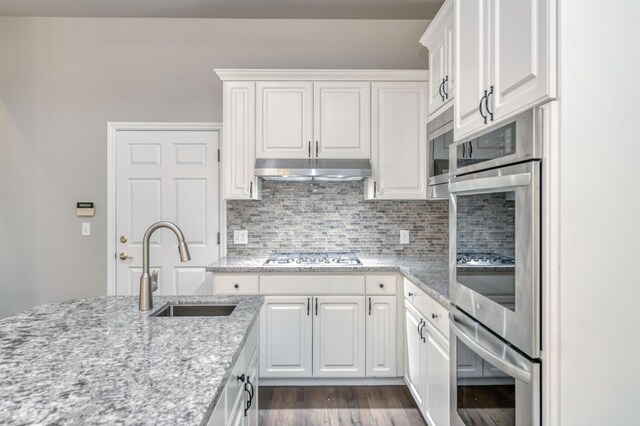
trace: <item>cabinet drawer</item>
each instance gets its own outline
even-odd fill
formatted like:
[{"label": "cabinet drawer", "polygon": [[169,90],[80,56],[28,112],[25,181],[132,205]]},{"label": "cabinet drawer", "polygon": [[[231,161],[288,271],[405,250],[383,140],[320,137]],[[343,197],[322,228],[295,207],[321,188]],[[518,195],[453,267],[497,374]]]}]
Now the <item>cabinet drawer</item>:
[{"label": "cabinet drawer", "polygon": [[244,383],[237,378],[247,374],[250,361],[257,356],[256,352],[258,333],[258,323],[256,322],[249,333],[243,348],[240,353],[228,381],[225,389],[226,395],[226,412],[230,413],[233,409],[239,394],[243,392],[244,387]]},{"label": "cabinet drawer", "polygon": [[214,277],[214,283],[213,292],[215,295],[230,294],[259,294],[259,279],[258,275],[250,274],[241,274],[219,275],[215,274]]},{"label": "cabinet drawer", "polygon": [[405,278],[404,281],[404,291],[405,299],[410,301],[415,307],[439,332],[443,334],[446,339],[449,339],[449,328],[448,309],[444,307],[410,281]]},{"label": "cabinet drawer", "polygon": [[312,295],[316,296],[325,295],[352,295],[356,294],[360,295],[364,294],[365,288],[365,279],[364,275],[318,275],[301,274],[297,275],[260,275],[260,293],[266,295]]},{"label": "cabinet drawer", "polygon": [[371,295],[396,295],[396,283],[397,277],[394,273],[394,275],[366,275],[366,294]]}]

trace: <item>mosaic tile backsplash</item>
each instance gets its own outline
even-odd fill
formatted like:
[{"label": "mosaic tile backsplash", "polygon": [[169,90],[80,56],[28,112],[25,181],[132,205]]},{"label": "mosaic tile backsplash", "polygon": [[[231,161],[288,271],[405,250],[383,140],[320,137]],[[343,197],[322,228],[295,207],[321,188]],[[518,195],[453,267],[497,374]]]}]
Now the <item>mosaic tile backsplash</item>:
[{"label": "mosaic tile backsplash", "polygon": [[[364,201],[364,186],[362,182],[285,182],[263,181],[263,201],[227,201],[228,243],[228,256],[264,256],[276,251],[321,251],[352,250],[365,255],[448,255],[448,200],[426,201],[404,201],[388,200]],[[233,245],[233,230],[248,229],[248,245]],[[400,245],[400,230],[410,230],[410,245]]]}]

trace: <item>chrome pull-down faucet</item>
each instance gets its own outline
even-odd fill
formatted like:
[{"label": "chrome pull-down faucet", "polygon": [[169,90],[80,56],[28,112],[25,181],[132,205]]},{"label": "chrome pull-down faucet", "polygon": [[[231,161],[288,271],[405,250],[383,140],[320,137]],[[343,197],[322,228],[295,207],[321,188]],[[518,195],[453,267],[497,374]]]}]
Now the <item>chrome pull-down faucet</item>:
[{"label": "chrome pull-down faucet", "polygon": [[183,234],[179,227],[172,222],[164,221],[153,223],[146,231],[143,238],[143,262],[142,266],[143,270],[140,281],[139,310],[144,311],[152,309],[153,305],[152,293],[157,289],[157,270],[150,275],[149,268],[149,246],[151,235],[157,230],[161,228],[168,228],[175,234],[178,240],[178,249],[181,262],[185,262],[190,260],[190,254]]}]

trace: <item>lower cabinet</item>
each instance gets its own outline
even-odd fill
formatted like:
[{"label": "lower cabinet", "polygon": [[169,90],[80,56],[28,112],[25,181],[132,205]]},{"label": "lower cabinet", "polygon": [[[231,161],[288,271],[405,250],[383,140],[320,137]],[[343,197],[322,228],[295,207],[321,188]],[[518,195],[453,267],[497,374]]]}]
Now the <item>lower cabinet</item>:
[{"label": "lower cabinet", "polygon": [[314,298],[313,333],[313,377],[365,377],[365,327],[364,296],[322,296]]},{"label": "lower cabinet", "polygon": [[396,296],[368,296],[367,301],[366,330],[366,377],[394,377],[397,375],[396,366],[397,343],[396,314]]},{"label": "lower cabinet", "polygon": [[405,330],[406,336],[405,357],[405,381],[419,408],[430,426],[449,426],[449,404],[450,394],[449,373],[450,371],[448,341],[436,328],[409,300],[405,300]]}]

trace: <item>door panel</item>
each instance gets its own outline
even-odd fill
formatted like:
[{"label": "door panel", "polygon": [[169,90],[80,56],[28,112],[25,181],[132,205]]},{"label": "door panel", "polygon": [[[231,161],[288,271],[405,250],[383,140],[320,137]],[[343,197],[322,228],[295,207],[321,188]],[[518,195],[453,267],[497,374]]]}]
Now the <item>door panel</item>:
[{"label": "door panel", "polygon": [[445,35],[443,31],[438,31],[438,36],[432,40],[430,45],[428,46],[429,52],[429,69],[430,73],[429,80],[429,90],[428,94],[429,100],[429,105],[428,110],[430,115],[437,111],[444,103],[441,90],[443,81],[445,76]]},{"label": "door panel", "polygon": [[366,319],[366,331],[367,377],[396,377],[396,296],[369,296],[367,299],[368,307],[367,305],[368,313]]},{"label": "door panel", "polygon": [[265,298],[265,302],[261,311],[260,330],[260,377],[312,377],[312,336],[311,297],[282,297],[274,296]]},{"label": "door panel", "polygon": [[371,157],[371,118],[370,114],[371,108],[371,84],[367,82],[314,82],[314,142],[312,157],[315,157],[315,145],[317,141],[319,147],[317,158],[363,158],[367,159]]},{"label": "door panel", "polygon": [[456,0],[454,10],[455,21],[454,25],[455,31],[454,41],[456,46],[454,63],[455,69],[455,86],[456,100],[454,104],[455,110],[455,125],[454,136],[456,140],[478,129],[484,125],[484,121],[479,111],[479,104],[485,90],[488,90],[488,70],[487,59],[489,44],[489,38],[487,26],[488,0],[468,1]]},{"label": "door panel", "polygon": [[[158,290],[155,294],[205,294],[207,283],[203,275],[204,267],[219,258],[219,248],[217,244],[218,220],[218,131],[129,130],[116,132],[116,235],[109,236],[116,239],[117,256],[121,253],[125,253],[132,258],[117,261],[116,295],[138,295],[142,261],[142,243],[144,234],[149,226],[157,221],[166,220],[176,223],[182,230],[188,243],[191,259],[188,263],[180,263],[175,235],[166,229],[156,230],[150,241],[150,257],[152,269],[159,269]],[[121,242],[120,237],[125,236],[127,241]]]},{"label": "door panel", "polygon": [[426,122],[427,106],[427,83],[405,82],[396,82],[392,83],[372,83],[373,100],[372,105],[372,158],[373,176],[369,181],[367,199],[425,199],[427,180],[426,172],[427,160]]},{"label": "door panel", "polygon": [[492,100],[495,119],[499,119],[543,102],[553,96],[551,82],[555,80],[555,65],[550,67],[551,54],[549,20],[549,0],[492,0],[491,19],[493,30],[492,67],[494,71],[493,83],[495,87],[495,96]]},{"label": "door panel", "polygon": [[257,137],[256,154],[257,158],[309,158],[309,144],[312,138],[313,102],[313,82],[256,82],[257,95],[256,114],[256,127]]},{"label": "door panel", "polygon": [[426,381],[427,385],[426,396],[426,417],[430,426],[446,426],[450,425],[449,418],[450,407],[449,403],[450,395],[449,385],[450,365],[448,347],[444,347],[442,342],[434,337],[435,329],[427,325],[426,341],[427,362],[426,367]]},{"label": "door panel", "polygon": [[316,308],[314,306],[313,325],[313,353],[314,377],[365,377],[365,325],[364,296],[325,296],[315,298]]},{"label": "door panel", "polygon": [[425,378],[425,355],[424,344],[418,334],[418,327],[422,319],[413,309],[406,305],[405,308],[405,337],[406,341],[405,356],[405,380],[419,408],[424,410],[426,389]]}]

